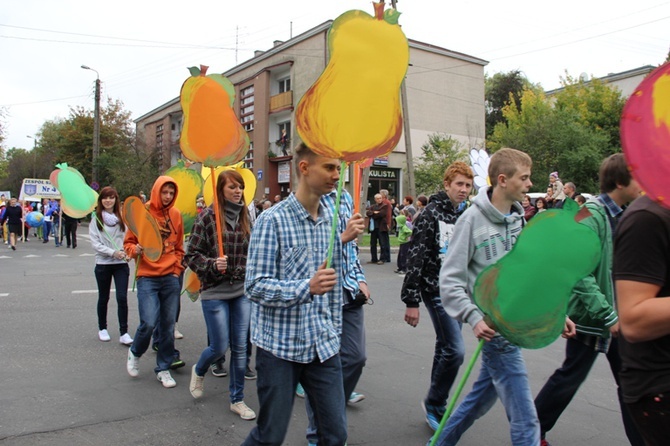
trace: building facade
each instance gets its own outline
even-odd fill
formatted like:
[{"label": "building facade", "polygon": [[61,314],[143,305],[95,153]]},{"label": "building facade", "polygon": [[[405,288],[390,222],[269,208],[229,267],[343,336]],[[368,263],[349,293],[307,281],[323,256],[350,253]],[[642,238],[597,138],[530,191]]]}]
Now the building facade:
[{"label": "building facade", "polygon": [[[328,59],[327,33],[333,21],[328,21],[285,42],[275,40],[273,48],[266,51],[257,51],[253,57],[223,73],[235,86],[236,94],[234,109],[251,140],[251,147],[244,161],[246,167],[252,170],[258,180],[256,198],[286,196],[291,192],[294,179],[292,164],[292,149],[298,142],[295,125],[294,112],[300,99],[325,69]],[[483,147],[485,134],[484,67],[488,62],[478,58],[409,39],[410,63],[406,79],[407,97],[413,160],[415,164],[420,162],[421,147],[434,132],[449,135],[462,143],[464,148]],[[179,138],[182,122],[182,113],[178,97],[135,119],[138,138],[148,148],[158,150],[160,170],[165,171],[180,158]],[[375,159],[369,171],[368,198],[381,189],[389,190],[391,196],[400,197],[408,185],[403,184],[406,165],[406,149],[403,137],[400,143],[387,157]],[[346,171],[343,175],[351,191],[349,175]]]}]

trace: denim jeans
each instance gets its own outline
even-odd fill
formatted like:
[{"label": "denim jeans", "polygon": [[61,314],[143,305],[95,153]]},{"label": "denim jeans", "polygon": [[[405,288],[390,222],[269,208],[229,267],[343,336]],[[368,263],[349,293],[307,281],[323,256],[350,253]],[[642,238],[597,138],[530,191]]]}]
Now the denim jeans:
[{"label": "denim jeans", "polygon": [[44,223],[43,236],[43,240],[47,242],[48,242],[49,236],[51,234],[52,230],[52,222],[50,221],[45,221]]},{"label": "denim jeans", "polygon": [[472,389],[449,419],[437,442],[439,446],[456,445],[463,433],[479,418],[486,414],[496,401],[500,397],[510,423],[511,443],[516,446],[537,446],[540,442],[540,428],[532,397],[525,364],[519,348],[511,344],[501,336],[497,336],[489,342],[485,342],[482,351],[482,362],[480,374]]},{"label": "denim jeans", "polygon": [[61,229],[59,220],[56,220],[52,221],[52,235],[54,238],[56,246],[60,246],[61,245],[61,241],[60,236],[61,238],[61,233],[60,229]]},{"label": "denim jeans", "polygon": [[180,289],[178,277],[171,275],[156,277],[140,277],[137,281],[137,292],[140,321],[131,349],[132,353],[138,357],[142,356],[149,347],[154,328],[160,320],[160,337],[161,341],[158,348],[155,372],[168,370],[173,360],[174,350],[174,327],[179,299]]},{"label": "denim jeans", "polygon": [[[364,310],[363,306],[344,306],[342,316],[342,329],[340,355],[342,367],[342,372],[345,401],[347,400],[355,389],[361,375],[367,359],[365,344]],[[309,398],[305,399],[306,410],[309,422],[306,434],[307,442],[318,443],[317,427],[313,411],[309,403]]]},{"label": "denim jeans", "polygon": [[201,300],[209,341],[209,345],[203,351],[196,365],[196,375],[204,376],[211,364],[221,358],[225,353],[230,342],[231,353],[229,391],[231,404],[244,400],[244,377],[247,361],[247,343],[249,331],[251,302],[244,296],[228,300]]},{"label": "denim jeans", "polygon": [[113,277],[116,290],[117,312],[120,334],[121,335],[128,333],[128,315],[127,292],[129,280],[129,267],[127,263],[120,263],[118,264],[96,264],[94,271],[98,287],[98,298],[97,309],[99,330],[107,329],[107,315],[111,284]]},{"label": "denim jeans", "polygon": [[342,372],[339,354],[328,359],[322,363],[317,358],[310,363],[304,364],[280,359],[269,352],[257,347],[256,357],[257,381],[257,391],[260,407],[256,425],[244,441],[243,446],[270,445],[281,445],[284,441],[291,417],[296,387],[299,381],[302,384],[313,408],[318,429],[318,445],[323,446],[343,446],[347,439],[345,404],[342,380]]},{"label": "denim jeans", "polygon": [[407,263],[407,255],[409,251],[410,245],[411,243],[408,242],[400,244],[398,253],[397,258],[397,269],[400,271],[406,271]]},{"label": "denim jeans", "polygon": [[[541,437],[544,438],[546,433],[552,429],[560,416],[570,403],[580,386],[586,379],[599,353],[593,347],[574,339],[568,339],[566,343],[566,354],[565,359],[561,367],[557,369],[545,384],[535,399],[535,403],[541,427]],[[628,408],[624,403],[619,378],[619,374],[621,367],[621,361],[618,350],[618,341],[613,338],[606,355],[617,387],[617,391],[624,427],[629,441],[632,446],[644,446],[644,442],[634,423]]]},{"label": "denim jeans", "polygon": [[457,377],[458,371],[464,360],[465,348],[461,332],[462,324],[449,316],[444,309],[441,296],[423,297],[423,301],[433,324],[436,336],[430,386],[425,402],[430,405],[442,407],[446,406],[450,390]]}]

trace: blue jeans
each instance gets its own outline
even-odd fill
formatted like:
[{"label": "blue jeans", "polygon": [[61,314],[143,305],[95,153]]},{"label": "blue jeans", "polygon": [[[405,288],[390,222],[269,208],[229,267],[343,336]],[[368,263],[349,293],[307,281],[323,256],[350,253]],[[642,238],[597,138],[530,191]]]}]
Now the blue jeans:
[{"label": "blue jeans", "polygon": [[437,442],[439,446],[456,445],[463,433],[479,418],[486,414],[500,396],[510,424],[511,443],[516,446],[537,446],[540,442],[540,428],[528,380],[525,364],[519,348],[511,344],[501,336],[497,336],[489,342],[485,342],[482,351],[482,364],[480,374],[472,389],[449,419]]},{"label": "blue jeans", "polygon": [[[535,399],[536,408],[541,427],[541,437],[545,439],[545,434],[552,429],[573,398],[580,386],[586,379],[599,353],[595,348],[575,339],[568,339],[566,343],[566,354],[565,359],[561,367],[557,369],[545,384]],[[624,402],[619,379],[619,373],[621,369],[621,359],[619,355],[617,338],[613,338],[606,355],[617,387],[618,400],[620,405],[623,423],[628,440],[632,446],[644,446],[644,442],[632,418],[628,408]]]},{"label": "blue jeans", "polygon": [[51,234],[52,230],[52,222],[50,221],[45,221],[44,223],[43,236],[43,240],[47,242],[48,242],[49,235]]},{"label": "blue jeans", "polygon": [[[345,401],[347,400],[355,389],[361,375],[367,359],[365,346],[366,340],[364,322],[364,310],[363,306],[344,306],[342,314],[342,329],[340,355],[342,367],[342,372]],[[318,443],[317,427],[313,411],[309,402],[309,398],[305,399],[306,410],[309,422],[306,432],[307,442]]]},{"label": "blue jeans", "polygon": [[244,400],[244,377],[247,361],[247,343],[249,332],[251,301],[244,296],[229,300],[202,300],[202,308],[210,344],[203,351],[196,365],[196,375],[204,376],[211,364],[221,358],[225,353],[230,342],[231,353],[229,390],[231,404]]},{"label": "blue jeans", "polygon": [[56,246],[60,246],[61,245],[60,236],[60,222],[59,220],[56,220],[52,221],[52,235],[54,238]]},{"label": "blue jeans", "polygon": [[149,347],[154,327],[160,322],[160,342],[157,355],[157,367],[153,370],[157,373],[161,371],[168,370],[173,360],[174,350],[174,327],[180,293],[179,277],[171,275],[156,277],[138,277],[137,282],[137,293],[140,324],[136,332],[133,344],[130,348],[133,354],[138,357],[142,356]]},{"label": "blue jeans", "polygon": [[435,347],[431,375],[431,380],[429,390],[425,400],[426,404],[441,407],[446,406],[450,390],[457,377],[458,371],[464,360],[465,348],[461,332],[462,324],[449,316],[444,309],[441,296],[423,297],[423,301],[433,324],[436,335]]},{"label": "blue jeans", "polygon": [[342,372],[339,354],[332,357],[321,363],[318,358],[307,364],[292,362],[278,358],[269,352],[257,347],[256,357],[257,381],[257,391],[260,407],[256,425],[244,441],[243,446],[270,445],[281,445],[285,438],[292,412],[296,386],[300,382],[303,386],[313,408],[318,429],[318,442],[320,446],[343,446],[347,439],[345,404],[342,380]]},{"label": "blue jeans", "polygon": [[129,280],[129,267],[127,263],[121,263],[119,264],[96,264],[94,271],[98,287],[98,298],[97,309],[99,330],[107,329],[107,315],[111,284],[113,277],[116,290],[117,314],[119,325],[120,335],[128,333],[128,315],[127,292]]}]

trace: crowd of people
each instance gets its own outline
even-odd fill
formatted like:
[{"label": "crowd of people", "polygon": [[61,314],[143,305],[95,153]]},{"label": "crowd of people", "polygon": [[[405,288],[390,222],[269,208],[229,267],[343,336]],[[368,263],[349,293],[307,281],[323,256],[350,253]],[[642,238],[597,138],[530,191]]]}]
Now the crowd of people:
[{"label": "crowd of people", "polygon": [[[64,237],[67,243],[67,248],[77,248],[77,229],[80,224],[80,219],[73,218],[62,210],[59,199],[49,199],[45,198],[33,202],[26,200],[20,202],[16,197],[6,198],[3,194],[0,198],[0,226],[3,242],[9,249],[17,250],[17,242],[29,242],[31,237],[45,244],[49,243],[49,237],[53,238],[56,247],[62,247]],[[41,221],[32,222],[26,217],[33,212],[39,212]]]},{"label": "crowd of people", "polygon": [[[319,156],[302,143],[293,151],[298,186],[288,197],[245,203],[243,177],[233,170],[220,172],[216,188],[218,207],[198,201],[199,212],[190,235],[185,237],[181,214],[174,204],[180,190],[169,176],[159,176],[144,204],[160,229],[164,247],[158,259],[148,257],[136,235],[129,231],[122,217],[118,192],[112,187],[102,188],[88,232],[96,255],[94,272],[98,287],[98,339],[110,342],[107,319],[112,279],[115,284],[120,343],[128,346],[126,370],[133,379],[141,375],[140,360],[152,345],[157,352],[154,373],[165,389],[177,386],[169,371],[184,365],[174,344],[185,267],[197,274],[207,342],[191,368],[189,390],[194,399],[204,398],[207,372],[225,377],[224,356],[230,349],[230,410],[244,420],[257,420],[243,445],[281,445],[285,439],[296,394],[304,397],[309,424],[305,435],[309,445],[344,445],[347,441],[346,404],[365,398],[354,391],[366,364],[364,310],[370,296],[356,241],[366,230],[370,235],[370,264],[391,263],[390,235],[395,233],[399,244],[396,273],[403,276],[400,297],[406,308],[403,320],[412,327],[418,326],[423,302],[436,335],[430,380],[421,403],[429,427],[437,432],[466,352],[462,332],[464,322],[483,343],[480,371],[470,391],[451,414],[436,440],[437,445],[456,445],[464,433],[500,399],[509,419],[511,440],[513,445],[548,446],[548,436],[586,379],[595,361],[603,352],[613,374],[624,429],[630,445],[661,445],[670,433],[665,421],[670,361],[670,309],[667,298],[670,285],[670,211],[644,196],[620,153],[604,159],[599,172],[600,194],[585,201],[573,182],[562,183],[556,171],[550,174],[547,195],[530,200],[532,159],[521,151],[503,148],[492,155],[489,167],[490,185],[471,197],[475,175],[469,165],[456,161],[445,170],[441,190],[429,198],[405,196],[399,204],[382,189],[363,215],[353,212],[353,198],[344,190],[337,212],[336,235],[331,259],[327,259],[337,200],[335,186],[340,179],[339,160]],[[510,253],[526,222],[551,209],[562,209],[572,199],[590,212],[578,222],[595,231],[601,246],[597,268],[573,287],[565,317],[565,358],[534,398],[520,348],[502,337],[471,297],[478,273]],[[8,222],[7,244],[13,249],[23,230],[25,212],[13,197],[2,210],[2,223]],[[136,263],[139,325],[131,337],[127,298],[131,259]],[[45,201],[40,209],[51,217],[42,234],[45,244],[62,216],[57,202]],[[245,379],[257,379],[258,409],[245,404]],[[256,348],[255,371],[250,364],[252,343]],[[74,234],[67,244],[77,247]]]}]

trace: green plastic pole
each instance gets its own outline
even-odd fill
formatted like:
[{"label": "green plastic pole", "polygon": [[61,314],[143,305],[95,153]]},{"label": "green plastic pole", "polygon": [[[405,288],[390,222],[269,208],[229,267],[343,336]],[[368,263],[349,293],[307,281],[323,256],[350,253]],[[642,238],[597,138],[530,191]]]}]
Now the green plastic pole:
[{"label": "green plastic pole", "polygon": [[[328,250],[326,268],[330,268],[332,261],[335,238],[337,234],[337,230],[339,215],[339,211],[341,198],[344,179],[340,178],[338,182],[338,188],[336,198],[335,207],[333,215],[333,219],[331,227],[331,233]],[[346,162],[342,161],[340,171],[342,175],[346,168]]]},{"label": "green plastic pole", "polygon": [[481,339],[478,344],[468,365],[463,376],[460,381],[455,392],[452,396],[438,428],[432,438],[429,446],[435,446],[436,443],[439,436],[447,422],[452,412],[465,384],[471,373],[473,367],[482,350],[485,340]]}]

